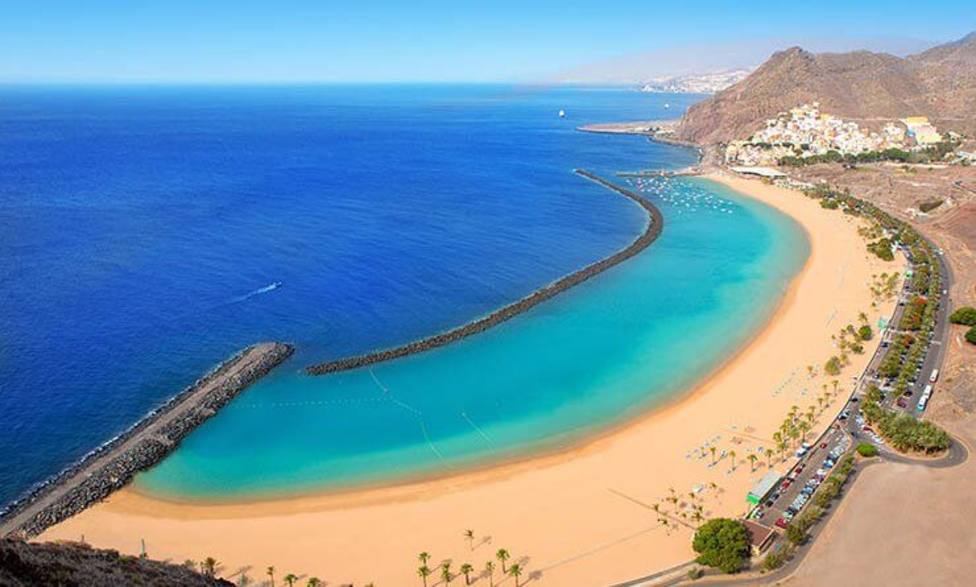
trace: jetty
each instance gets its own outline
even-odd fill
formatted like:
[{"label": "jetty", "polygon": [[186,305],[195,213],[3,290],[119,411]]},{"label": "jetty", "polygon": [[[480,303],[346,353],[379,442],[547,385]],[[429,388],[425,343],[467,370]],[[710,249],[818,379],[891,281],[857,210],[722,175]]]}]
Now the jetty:
[{"label": "jetty", "polygon": [[0,516],[0,536],[35,537],[50,527],[78,513],[129,483],[136,473],[152,467],[173,451],[190,432],[215,414],[242,391],[285,360],[293,353],[293,346],[284,343],[270,342],[250,346],[219,365],[157,409],[151,412],[126,431],[87,455],[79,461],[11,505]]},{"label": "jetty", "polygon": [[575,169],[574,173],[598,184],[634,202],[646,212],[648,220],[642,233],[629,245],[610,256],[591,264],[485,316],[448,331],[392,348],[317,364],[307,367],[306,372],[312,375],[320,375],[354,369],[430,350],[462,339],[485,330],[510,319],[551,298],[632,257],[650,245],[660,234],[663,229],[664,221],[659,209],[647,199],[624,187],[617,185],[583,169]]}]

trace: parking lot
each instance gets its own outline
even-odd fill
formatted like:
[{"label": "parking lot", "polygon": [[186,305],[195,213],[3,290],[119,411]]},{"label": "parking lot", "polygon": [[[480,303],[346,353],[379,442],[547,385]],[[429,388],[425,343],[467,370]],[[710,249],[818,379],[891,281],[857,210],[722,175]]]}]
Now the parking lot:
[{"label": "parking lot", "polygon": [[753,513],[753,518],[768,526],[784,529],[789,522],[802,508],[839,460],[852,446],[851,438],[839,427],[834,425],[819,439],[814,443],[805,443],[801,448],[802,456],[799,461],[780,481]]}]

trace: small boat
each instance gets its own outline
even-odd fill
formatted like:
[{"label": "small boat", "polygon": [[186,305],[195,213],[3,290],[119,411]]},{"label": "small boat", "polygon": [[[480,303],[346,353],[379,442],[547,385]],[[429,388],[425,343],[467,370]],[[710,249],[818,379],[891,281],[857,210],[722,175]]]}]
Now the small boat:
[{"label": "small boat", "polygon": [[566,116],[565,110],[560,109],[558,114],[560,118],[565,118]]}]

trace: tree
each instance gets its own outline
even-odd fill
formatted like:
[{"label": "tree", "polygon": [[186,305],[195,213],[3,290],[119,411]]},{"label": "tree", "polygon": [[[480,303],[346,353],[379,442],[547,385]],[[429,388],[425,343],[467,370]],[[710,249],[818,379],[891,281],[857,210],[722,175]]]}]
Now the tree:
[{"label": "tree", "polygon": [[735,470],[736,466],[736,453],[734,450],[730,450],[729,453],[731,459],[732,465],[732,470]]},{"label": "tree", "polygon": [[242,571],[239,577],[238,582],[239,587],[245,587],[251,583],[251,579],[246,573]]},{"label": "tree", "polygon": [[203,574],[211,578],[215,577],[216,573],[217,566],[219,565],[218,561],[212,557],[207,557],[201,564],[203,570]]},{"label": "tree", "polygon": [[275,569],[274,566],[268,566],[266,570],[266,574],[268,575],[270,579],[270,583],[271,587],[274,587],[275,583],[274,576]]},{"label": "tree", "polygon": [[712,445],[709,449],[710,452],[712,457],[712,464],[715,464],[716,447]]},{"label": "tree", "polygon": [[284,580],[289,587],[293,587],[295,582],[298,578],[299,577],[292,573],[289,573],[284,576]]},{"label": "tree", "polygon": [[744,525],[739,521],[725,518],[716,518],[707,522],[696,530],[693,542],[693,548],[699,555],[696,561],[702,564],[717,568],[727,573],[735,573],[741,569],[750,552],[748,533]]},{"label": "tree", "polygon": [[976,344],[976,326],[972,327],[965,333],[965,338],[968,342],[972,344]]},{"label": "tree", "polygon": [[970,307],[962,307],[954,311],[950,316],[950,322],[961,325],[972,326],[976,326],[976,308]]},{"label": "tree", "polygon": [[420,561],[422,565],[426,565],[429,561],[430,559],[430,555],[429,553],[425,551],[426,552],[421,552],[418,556],[418,560]]},{"label": "tree", "polygon": [[441,566],[441,577],[444,581],[446,585],[450,585],[453,578],[450,567],[450,561],[444,561]]},{"label": "tree", "polygon": [[496,553],[496,558],[501,562],[502,568],[502,573],[505,574],[507,573],[506,566],[506,561],[511,557],[507,550],[503,549],[499,549]]},{"label": "tree", "polygon": [[511,566],[508,570],[508,574],[515,578],[515,587],[519,587],[519,579],[522,573],[522,569],[520,565],[516,563]]},{"label": "tree", "polygon": [[490,584],[490,587],[494,587],[493,578],[494,580],[493,574],[495,569],[495,565],[493,561],[490,560],[485,563],[485,571],[488,575]]},{"label": "tree", "polygon": [[755,454],[750,454],[748,457],[751,467],[751,472],[755,472],[755,464],[758,458]]},{"label": "tree", "polygon": [[460,568],[460,572],[464,575],[465,579],[465,584],[470,586],[470,574],[474,569],[472,565],[468,563],[463,563]]},{"label": "tree", "polygon": [[464,531],[464,535],[469,544],[469,550],[473,550],[473,546],[474,534],[473,530],[469,529]]},{"label": "tree", "polygon": [[319,579],[319,578],[314,576],[309,578],[307,583],[307,587],[321,587],[322,583],[321,579]]},{"label": "tree", "polygon": [[431,569],[425,565],[423,565],[418,568],[417,573],[422,579],[424,587],[427,587],[427,578],[431,573]]},{"label": "tree", "polygon": [[786,533],[788,539],[793,545],[797,546],[803,543],[806,539],[807,535],[806,531],[796,524],[788,524]]}]

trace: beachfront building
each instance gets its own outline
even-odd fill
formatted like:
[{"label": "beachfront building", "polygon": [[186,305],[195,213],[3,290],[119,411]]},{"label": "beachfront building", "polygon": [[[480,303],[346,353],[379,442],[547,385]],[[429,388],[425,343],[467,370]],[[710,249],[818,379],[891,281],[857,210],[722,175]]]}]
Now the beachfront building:
[{"label": "beachfront building", "polygon": [[[797,157],[804,158],[834,152],[844,155],[853,155],[892,148],[909,149],[908,138],[912,131],[896,124],[889,122],[876,132],[861,128],[858,123],[820,112],[820,103],[815,102],[792,109],[766,121],[765,126],[744,141],[734,141],[728,144],[725,154],[726,163],[750,166],[772,165],[785,157]],[[932,134],[935,128],[926,127],[927,119],[916,125],[916,141],[919,132],[925,141],[938,137],[938,133]]]},{"label": "beachfront building", "polygon": [[744,520],[743,524],[746,528],[750,542],[750,548],[752,556],[759,556],[772,543],[776,536],[774,529],[752,520]]}]

